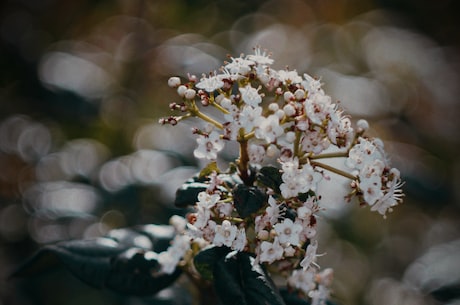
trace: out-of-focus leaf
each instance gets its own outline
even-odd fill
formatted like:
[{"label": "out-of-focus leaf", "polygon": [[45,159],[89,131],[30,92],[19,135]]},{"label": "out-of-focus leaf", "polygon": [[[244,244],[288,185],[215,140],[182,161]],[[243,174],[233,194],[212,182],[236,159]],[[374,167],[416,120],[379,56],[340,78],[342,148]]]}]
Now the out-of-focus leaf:
[{"label": "out-of-focus leaf", "polygon": [[106,236],[124,245],[127,246],[152,250],[155,252],[161,252],[166,250],[175,235],[174,227],[169,225],[160,225],[151,224],[147,225],[141,225],[130,228],[124,228],[112,230]]},{"label": "out-of-focus leaf", "polygon": [[209,184],[204,183],[205,180],[195,177],[187,180],[176,192],[176,197],[174,202],[175,206],[180,208],[184,208],[190,205],[194,205],[197,201],[197,197],[199,193],[206,190]]},{"label": "out-of-focus leaf", "polygon": [[[190,205],[194,205],[197,201],[197,197],[200,192],[206,191],[209,186],[207,178],[201,178],[198,176],[196,176],[190,179],[189,179],[176,191],[175,206],[180,208],[184,208]],[[227,188],[230,189],[237,185],[242,183],[242,182],[238,175],[234,174],[232,175],[224,174],[220,174],[219,179],[223,181],[226,187],[222,186],[218,186],[219,191],[224,193],[228,192]]]},{"label": "out-of-focus leaf", "polygon": [[234,204],[240,216],[244,218],[258,211],[266,202],[267,198],[266,194],[259,189],[255,187],[249,186],[242,184],[238,184],[233,191]]},{"label": "out-of-focus leaf", "polygon": [[218,174],[220,171],[217,165],[217,163],[218,162],[214,161],[210,163],[200,171],[198,178],[203,178],[207,177],[214,172]]},{"label": "out-of-focus leaf", "polygon": [[125,251],[113,259],[112,258],[110,271],[106,279],[105,286],[110,289],[122,293],[134,295],[151,295],[171,285],[181,274],[181,270],[177,269],[171,274],[161,274],[157,273],[159,266],[156,252],[148,251],[132,248]]},{"label": "out-of-focus leaf", "polygon": [[233,251],[222,258],[216,263],[213,274],[215,290],[221,301],[225,305],[241,304],[262,305],[283,305],[285,304],[275,285],[267,273],[262,266],[254,262],[255,258],[248,253]]},{"label": "out-of-focus leaf", "polygon": [[198,253],[194,258],[194,265],[198,272],[199,272],[203,279],[208,280],[213,280],[213,271],[216,263],[230,251],[230,249],[226,247],[219,247],[211,245]]},{"label": "out-of-focus leaf", "polygon": [[303,298],[296,293],[294,292],[290,292],[286,289],[280,289],[280,293],[286,305],[310,305],[310,301],[309,303],[305,298]]},{"label": "out-of-focus leaf", "polygon": [[431,292],[431,295],[437,300],[444,303],[447,302],[454,301],[452,300],[460,299],[460,284],[455,284],[457,285],[444,286]]},{"label": "out-of-focus leaf", "polygon": [[278,168],[271,166],[267,166],[261,168],[258,173],[257,178],[258,181],[265,186],[270,188],[279,194],[280,192],[280,188],[279,188],[282,183],[282,179],[280,171]]},{"label": "out-of-focus leaf", "polygon": [[53,245],[49,245],[42,248],[12,274],[12,277],[21,277],[34,275],[61,265],[82,281],[96,288],[107,288],[122,293],[137,295],[152,295],[168,286],[178,278],[181,273],[181,269],[176,269],[174,273],[169,275],[158,273],[159,265],[157,259],[157,253],[150,250],[156,248],[165,249],[166,245],[174,236],[174,231],[168,226],[147,225],[136,227],[132,229],[120,229],[109,232],[108,237],[85,240],[64,241]]}]

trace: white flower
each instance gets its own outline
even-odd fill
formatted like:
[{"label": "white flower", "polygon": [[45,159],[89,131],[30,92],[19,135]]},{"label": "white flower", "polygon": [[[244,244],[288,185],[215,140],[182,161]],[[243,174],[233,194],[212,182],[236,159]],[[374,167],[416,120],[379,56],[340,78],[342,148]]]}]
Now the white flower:
[{"label": "white flower", "polygon": [[320,153],[329,147],[330,143],[328,139],[318,130],[314,130],[312,131],[308,131],[303,137],[301,141],[303,151],[307,152],[308,153],[318,154]]},{"label": "white flower", "polygon": [[242,110],[239,114],[239,120],[240,126],[244,128],[246,132],[250,132],[258,122],[259,122],[262,117],[262,107],[252,106],[248,105],[244,105],[246,106],[243,106]]},{"label": "white flower", "polygon": [[255,135],[258,139],[262,139],[266,141],[267,143],[271,143],[275,142],[276,138],[282,135],[284,132],[283,128],[279,125],[279,120],[278,116],[274,115],[269,115],[267,118],[261,117],[258,127],[258,128],[255,129]]},{"label": "white flower", "polygon": [[[280,186],[281,193],[284,198],[289,198],[297,196],[300,193],[305,193],[310,190],[315,191],[317,187],[317,183],[322,179],[322,175],[314,170],[312,166],[306,163],[301,169],[291,168],[287,166],[291,163],[286,161],[283,165],[283,170],[284,172],[282,176],[283,183]],[[296,163],[291,164],[295,165]]]},{"label": "white flower", "polygon": [[232,249],[239,251],[243,251],[245,247],[247,242],[245,230],[246,229],[242,228],[238,230],[236,237],[232,244]]},{"label": "white flower", "polygon": [[169,274],[173,273],[178,263],[185,254],[190,248],[190,244],[191,238],[186,235],[176,235],[172,242],[170,247],[166,251],[159,253],[158,257],[158,261],[161,266],[161,272]]},{"label": "white flower", "polygon": [[310,94],[319,93],[323,94],[324,93],[321,88],[321,84],[320,80],[316,79],[305,73],[303,76],[304,76],[305,81],[302,81],[302,85],[309,93]]},{"label": "white flower", "polygon": [[314,242],[309,244],[306,250],[306,252],[304,258],[301,262],[300,264],[303,268],[305,270],[309,269],[311,266],[312,265],[317,266],[316,262],[317,254],[317,250],[318,244],[316,240]]},{"label": "white flower", "polygon": [[213,207],[220,199],[220,195],[218,194],[208,194],[207,192],[203,191],[199,193],[197,197],[198,199],[197,206],[200,206],[209,209]]},{"label": "white flower", "polygon": [[256,88],[251,87],[251,85],[246,85],[245,87],[239,88],[242,100],[248,105],[255,107],[259,105],[262,101],[262,95],[258,93],[258,90],[260,90],[260,87],[256,89]]},{"label": "white flower", "polygon": [[267,55],[265,51],[262,52],[260,48],[255,48],[254,51],[255,54],[251,55],[247,55],[247,59],[254,62],[259,65],[265,66],[270,65],[275,61],[268,56],[270,56],[269,54]]},{"label": "white flower", "polygon": [[266,214],[269,220],[269,221],[272,225],[278,222],[278,219],[281,215],[281,211],[279,205],[275,199],[271,196],[269,196],[268,200],[269,206],[267,206],[266,210]]},{"label": "white flower", "polygon": [[364,180],[359,182],[359,187],[363,194],[364,200],[371,206],[383,197],[381,178],[381,177],[376,175],[372,175],[367,179]]},{"label": "white flower", "polygon": [[264,158],[265,154],[265,149],[263,146],[252,143],[251,143],[248,148],[248,153],[250,161],[253,164],[261,164]]},{"label": "white flower", "polygon": [[202,89],[208,92],[212,92],[223,87],[224,83],[217,75],[212,75],[208,77],[202,77],[198,83],[196,85],[197,88]]},{"label": "white flower", "polygon": [[297,246],[300,242],[300,234],[302,230],[302,226],[298,223],[294,223],[291,219],[287,218],[281,223],[274,224],[274,228],[278,236],[280,244],[289,244]]},{"label": "white flower", "polygon": [[228,70],[231,74],[238,74],[245,75],[251,71],[251,66],[255,64],[252,60],[248,60],[240,57],[236,58],[231,57],[232,61],[232,62],[225,65],[224,68]]},{"label": "white flower", "polygon": [[210,209],[202,206],[197,206],[197,210],[195,214],[195,216],[196,218],[194,224],[192,225],[199,229],[203,229],[207,224],[209,219],[210,219],[211,213]]},{"label": "white flower", "polygon": [[352,169],[356,169],[361,170],[366,164],[373,163],[376,159],[384,161],[385,157],[380,151],[379,147],[374,144],[380,143],[374,140],[373,142],[361,137],[358,140],[359,143],[354,146],[349,152],[349,155],[345,162],[346,166]]},{"label": "white flower", "polygon": [[309,292],[308,295],[311,299],[311,305],[326,305],[326,302],[329,297],[329,289],[322,285],[318,285],[318,288]]},{"label": "white flower", "polygon": [[223,149],[224,145],[224,141],[220,137],[219,132],[213,131],[207,136],[200,135],[197,139],[198,147],[194,151],[194,156],[200,159],[204,159],[215,160],[217,157],[217,153]]},{"label": "white flower", "polygon": [[178,258],[171,255],[166,251],[159,253],[158,257],[158,261],[161,267],[160,270],[163,273],[168,274],[172,274],[176,268],[177,264],[178,264],[179,260]]},{"label": "white flower", "polygon": [[392,169],[390,172],[394,173],[397,172],[397,175],[393,176],[393,180],[388,181],[386,190],[384,195],[376,201],[374,205],[371,207],[371,211],[377,211],[385,217],[386,211],[392,211],[392,208],[402,201],[402,198],[404,195],[401,188],[403,184],[399,177],[399,173],[396,169]]},{"label": "white flower", "polygon": [[215,229],[215,234],[213,242],[216,246],[222,246],[224,245],[228,247],[231,247],[236,237],[237,233],[237,227],[231,224],[229,220],[224,220],[221,225],[217,225]]},{"label": "white flower", "polygon": [[315,273],[312,269],[307,270],[301,269],[297,269],[293,271],[291,275],[287,280],[289,286],[300,290],[304,293],[307,294],[316,287],[315,280]]},{"label": "white flower", "polygon": [[174,227],[175,231],[180,233],[184,231],[186,227],[187,223],[187,220],[183,217],[179,215],[174,215],[170,217],[169,221],[170,225],[171,225]]},{"label": "white flower", "polygon": [[317,93],[309,96],[304,103],[305,107],[305,111],[307,115],[311,122],[318,125],[323,125],[323,122],[335,112],[335,104],[331,104],[331,99],[329,96]]},{"label": "white flower", "polygon": [[274,243],[271,243],[267,241],[263,241],[260,245],[260,257],[259,255],[260,262],[265,262],[272,263],[277,260],[281,259],[283,256],[284,249],[283,248],[280,244],[278,239],[276,237],[273,242]]},{"label": "white flower", "polygon": [[281,82],[283,82],[283,84],[295,84],[300,83],[302,82],[302,78],[298,75],[297,71],[293,70],[294,71],[284,70],[279,70],[278,73],[278,77]]}]

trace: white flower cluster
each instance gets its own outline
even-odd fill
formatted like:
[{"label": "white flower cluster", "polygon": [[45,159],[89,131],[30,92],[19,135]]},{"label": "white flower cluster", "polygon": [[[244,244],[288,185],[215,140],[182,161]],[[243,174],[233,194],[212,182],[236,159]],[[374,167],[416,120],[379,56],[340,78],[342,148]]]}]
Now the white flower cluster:
[{"label": "white flower cluster", "polygon": [[[254,54],[233,58],[223,66],[220,73],[205,75],[199,80],[194,76],[189,76],[188,82],[184,83],[177,77],[170,78],[168,84],[176,89],[183,102],[170,104],[171,109],[179,111],[183,114],[161,119],[162,123],[176,124],[180,121],[194,116],[206,122],[205,127],[194,129],[198,145],[194,152],[195,157],[215,161],[220,151],[224,149],[226,141],[236,141],[241,146],[235,172],[220,173],[215,171],[207,177],[208,189],[199,193],[195,206],[195,212],[189,215],[187,227],[183,233],[189,242],[203,246],[211,244],[254,253],[257,263],[281,266],[283,270],[292,270],[286,277],[287,285],[302,292],[315,304],[323,304],[328,295],[328,288],[332,274],[330,268],[320,272],[317,264],[316,214],[320,209],[319,204],[320,194],[316,194],[318,183],[326,180],[325,170],[350,178],[350,198],[355,196],[383,215],[402,200],[401,182],[398,170],[389,168],[381,140],[366,137],[364,133],[368,128],[367,121],[359,120],[354,129],[351,121],[323,90],[320,81],[307,74],[301,76],[294,70],[276,70],[271,68],[273,61],[266,53],[257,48]],[[224,178],[235,173],[250,192],[255,188],[262,196],[263,202],[248,214],[241,215],[234,189]],[[276,160],[271,165],[278,169],[278,184],[267,185],[257,179],[257,172],[270,160]],[[320,160],[343,157],[349,173],[330,166]],[[164,272],[171,272],[178,259],[171,259],[162,261]],[[181,252],[173,249],[184,249],[181,238],[178,247],[175,242],[170,247],[184,257],[186,251],[193,251],[190,247]],[[214,111],[204,111],[211,106]]]}]

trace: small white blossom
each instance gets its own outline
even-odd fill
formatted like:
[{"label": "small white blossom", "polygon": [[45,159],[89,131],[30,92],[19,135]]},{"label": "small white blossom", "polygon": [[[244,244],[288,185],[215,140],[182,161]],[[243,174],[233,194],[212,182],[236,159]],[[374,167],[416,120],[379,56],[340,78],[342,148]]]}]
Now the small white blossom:
[{"label": "small white blossom", "polygon": [[224,245],[228,247],[231,247],[237,235],[237,227],[231,224],[229,220],[224,220],[221,225],[217,225],[215,229],[215,234],[213,242],[216,246],[222,246]]},{"label": "small white blossom", "polygon": [[198,83],[196,85],[197,88],[202,89],[208,92],[214,92],[214,91],[223,87],[224,83],[219,77],[215,75],[212,75],[208,77],[202,77]]},{"label": "small white blossom", "polygon": [[291,219],[287,218],[286,217],[283,222],[275,224],[274,227],[279,239],[280,244],[289,244],[297,246],[300,242],[300,238],[299,237],[302,230],[302,226],[298,223],[294,223]]},{"label": "small white blossom", "polygon": [[232,62],[225,65],[224,68],[228,70],[230,73],[235,74],[247,75],[251,70],[251,66],[255,63],[251,60],[245,59],[240,57],[236,58],[231,57],[232,61]]},{"label": "small white blossom", "polygon": [[300,290],[304,293],[307,294],[316,287],[315,280],[315,273],[312,269],[307,270],[301,269],[295,269],[290,276],[287,281],[289,286]]},{"label": "small white blossom", "polygon": [[260,87],[256,89],[256,88],[251,87],[250,85],[246,85],[246,86],[242,88],[240,86],[239,90],[241,95],[242,100],[248,105],[255,107],[259,105],[262,101],[262,97],[258,92],[260,89]]},{"label": "small white blossom", "polygon": [[303,268],[305,270],[309,269],[312,265],[317,266],[316,264],[317,254],[317,250],[318,244],[316,240],[314,242],[309,244],[306,250],[306,252],[304,258],[301,262],[300,264]]},{"label": "small white blossom", "polygon": [[283,248],[280,244],[278,239],[276,237],[273,242],[273,243],[267,241],[263,241],[260,245],[260,252],[261,250],[259,257],[260,262],[265,262],[272,263],[277,260],[281,259],[283,256],[284,249]]},{"label": "small white blossom", "polygon": [[200,159],[204,159],[215,160],[217,157],[217,153],[223,149],[224,145],[224,140],[220,139],[220,135],[216,131],[212,131],[207,137],[202,135],[197,138],[198,147],[194,151],[194,156]]},{"label": "small white blossom", "polygon": [[268,56],[265,51],[262,52],[260,48],[255,48],[254,53],[254,54],[247,55],[247,59],[259,65],[265,66],[270,65],[275,61]]},{"label": "small white blossom", "polygon": [[267,118],[261,117],[258,127],[258,128],[255,129],[255,135],[257,138],[265,140],[268,143],[274,143],[277,138],[277,137],[281,136],[284,132],[283,128],[279,125],[279,118],[275,115],[269,115]]},{"label": "small white blossom", "polygon": [[246,229],[242,228],[238,230],[236,237],[232,244],[232,249],[239,251],[243,251],[247,243],[246,234],[245,230]]},{"label": "small white blossom", "polygon": [[294,71],[284,70],[279,70],[278,72],[278,76],[281,82],[283,82],[283,84],[295,84],[300,83],[302,82],[302,78],[298,75],[297,71],[293,70]]}]

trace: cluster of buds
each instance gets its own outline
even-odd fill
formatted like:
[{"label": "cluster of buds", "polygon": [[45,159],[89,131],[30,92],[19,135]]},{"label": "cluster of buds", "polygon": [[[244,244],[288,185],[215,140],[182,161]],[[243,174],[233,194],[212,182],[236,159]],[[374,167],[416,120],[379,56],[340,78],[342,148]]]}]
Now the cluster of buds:
[{"label": "cluster of buds", "polygon": [[[185,83],[178,77],[169,78],[168,85],[176,89],[183,102],[170,104],[171,110],[179,111],[179,115],[161,119],[161,123],[174,125],[187,118],[201,118],[202,124],[193,129],[198,144],[194,152],[195,157],[208,160],[209,164],[199,175],[200,190],[194,203],[194,211],[180,222],[176,216],[174,222],[179,235],[168,250],[159,256],[165,273],[172,272],[178,264],[187,264],[192,252],[211,244],[220,247],[224,246],[233,250],[254,253],[256,263],[265,264],[269,270],[285,277],[287,288],[295,290],[311,300],[312,304],[321,304],[328,296],[332,273],[330,269],[321,270],[317,264],[317,214],[321,209],[321,195],[317,193],[318,183],[327,183],[329,172],[350,179],[350,191],[346,199],[356,198],[384,216],[403,200],[399,170],[390,167],[381,140],[364,135],[369,127],[366,121],[360,120],[353,126],[351,119],[323,92],[321,81],[306,74],[301,76],[293,69],[276,70],[272,68],[273,59],[265,52],[256,47],[254,54],[229,59],[219,71],[198,78],[190,75]],[[239,144],[239,155],[223,172],[217,166],[216,159],[229,140]],[[323,162],[330,158],[344,158],[344,166],[339,169]]]}]

